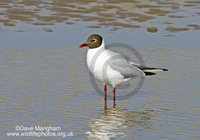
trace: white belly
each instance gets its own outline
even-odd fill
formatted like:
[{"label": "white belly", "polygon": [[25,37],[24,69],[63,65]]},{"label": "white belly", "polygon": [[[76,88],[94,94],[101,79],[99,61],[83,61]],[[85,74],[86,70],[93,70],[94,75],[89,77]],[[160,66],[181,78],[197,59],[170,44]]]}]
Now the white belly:
[{"label": "white belly", "polygon": [[124,83],[132,79],[130,78],[124,79],[124,76],[119,72],[115,70],[114,70],[108,65],[110,61],[111,61],[113,56],[118,55],[117,53],[114,53],[108,50],[104,50],[103,52],[98,53],[98,51],[94,52],[94,50],[88,50],[87,57],[87,64],[88,68],[90,71],[94,76],[96,78],[101,81],[105,84],[110,85],[114,87],[115,87]]}]

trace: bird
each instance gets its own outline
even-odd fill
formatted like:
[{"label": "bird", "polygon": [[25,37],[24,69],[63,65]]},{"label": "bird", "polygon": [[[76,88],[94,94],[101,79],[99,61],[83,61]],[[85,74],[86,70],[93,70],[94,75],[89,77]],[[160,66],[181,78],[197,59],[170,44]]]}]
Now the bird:
[{"label": "bird", "polygon": [[148,76],[155,75],[155,71],[168,71],[168,69],[163,68],[159,68],[149,67],[134,63],[125,59],[124,56],[118,53],[112,51],[106,48],[104,40],[99,34],[93,34],[88,37],[86,42],[80,45],[79,48],[87,47],[90,49],[88,49],[86,58],[87,66],[89,70],[93,75],[96,79],[100,80],[104,85],[104,92],[105,94],[104,99],[107,100],[107,85],[113,86],[112,87],[113,95],[113,99],[115,102],[116,87],[128,82],[133,79],[140,77],[144,77]]}]

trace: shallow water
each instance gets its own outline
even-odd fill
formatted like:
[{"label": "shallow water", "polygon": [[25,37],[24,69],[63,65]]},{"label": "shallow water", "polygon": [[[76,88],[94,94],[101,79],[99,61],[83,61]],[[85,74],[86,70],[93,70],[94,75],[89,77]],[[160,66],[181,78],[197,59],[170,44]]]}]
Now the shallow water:
[{"label": "shallow water", "polygon": [[[0,76],[0,105],[1,113],[0,118],[1,122],[0,127],[0,139],[119,139],[149,139],[153,140],[160,139],[200,139],[200,131],[199,114],[200,110],[199,97],[200,86],[199,73],[200,47],[199,34],[200,36],[199,1],[176,0],[168,1],[124,1],[122,4],[114,1],[78,1],[75,3],[63,0],[53,1],[20,0],[8,1],[9,0],[0,2]],[[93,33],[99,33],[104,37],[106,44],[118,42],[128,44],[139,51],[148,66],[156,66],[168,68],[169,72],[158,72],[156,76],[145,78],[145,82],[140,91],[135,95],[125,100],[117,100],[115,109],[112,100],[108,100],[106,109],[103,97],[97,92],[90,82],[89,75],[85,62],[86,48],[79,49],[78,46],[84,42],[88,36]],[[62,127],[58,132],[65,132],[67,136],[42,136],[38,138],[33,136],[7,136],[7,132],[31,132],[26,130],[17,131],[15,126],[24,126],[28,127],[43,126]],[[128,94],[131,88],[126,89],[117,89],[117,95]],[[124,50],[116,50],[130,57],[131,53]],[[109,87],[109,95],[112,95],[111,88]],[[99,84],[99,87],[103,89],[103,85]],[[131,87],[135,86],[133,81]]]}]

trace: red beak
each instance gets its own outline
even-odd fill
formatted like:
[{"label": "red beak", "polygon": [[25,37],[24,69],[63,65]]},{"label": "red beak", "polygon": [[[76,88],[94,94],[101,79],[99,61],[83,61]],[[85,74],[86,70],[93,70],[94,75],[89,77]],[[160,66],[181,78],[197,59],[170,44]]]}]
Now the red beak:
[{"label": "red beak", "polygon": [[85,43],[79,46],[79,48],[81,48],[89,45]]}]

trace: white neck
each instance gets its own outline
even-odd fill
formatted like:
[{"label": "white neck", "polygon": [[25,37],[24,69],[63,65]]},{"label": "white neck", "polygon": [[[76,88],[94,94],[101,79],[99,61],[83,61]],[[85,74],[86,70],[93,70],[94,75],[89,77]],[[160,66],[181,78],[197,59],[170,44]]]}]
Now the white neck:
[{"label": "white neck", "polygon": [[89,67],[92,60],[96,59],[96,57],[98,57],[105,49],[105,44],[103,39],[102,38],[102,42],[101,46],[97,47],[99,48],[89,49],[87,53],[87,59],[86,57],[87,61],[86,59],[87,63],[88,67]]}]

